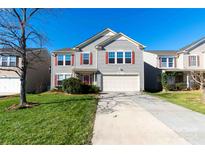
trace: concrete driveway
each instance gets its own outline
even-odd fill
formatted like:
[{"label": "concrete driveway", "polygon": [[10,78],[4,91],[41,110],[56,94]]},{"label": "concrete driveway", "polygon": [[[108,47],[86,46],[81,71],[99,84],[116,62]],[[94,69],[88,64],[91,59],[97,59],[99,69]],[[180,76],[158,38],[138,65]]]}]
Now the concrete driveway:
[{"label": "concrete driveway", "polygon": [[96,116],[94,128],[94,132],[92,142],[94,144],[205,144],[205,115],[200,114],[184,108],[145,94],[129,93],[110,93],[108,94],[101,94]]}]

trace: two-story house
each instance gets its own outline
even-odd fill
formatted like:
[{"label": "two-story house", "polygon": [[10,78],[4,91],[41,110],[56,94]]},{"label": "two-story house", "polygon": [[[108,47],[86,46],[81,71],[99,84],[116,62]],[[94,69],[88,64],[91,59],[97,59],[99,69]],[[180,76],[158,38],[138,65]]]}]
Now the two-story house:
[{"label": "two-story house", "polygon": [[134,40],[122,33],[116,33],[110,29],[106,29],[101,32],[97,34],[85,41],[81,43],[73,48],[69,48],[57,50],[52,52],[51,61],[51,89],[62,85],[62,80],[71,77],[75,77],[79,78],[83,82],[87,84],[93,84],[98,86],[103,91],[144,91],[144,66],[143,53],[145,46]]},{"label": "two-story house", "polygon": [[193,71],[197,72],[204,72],[205,74],[205,38],[196,41],[186,46],[181,49],[174,51],[166,50],[162,51],[158,50],[152,51],[148,50],[144,52],[145,72],[145,90],[158,91],[162,89],[160,82],[161,78],[161,73],[164,72],[178,72],[176,76],[171,78],[170,77],[169,84],[184,83],[185,83],[188,89],[193,87],[196,83],[193,79],[191,75],[192,70]]},{"label": "two-story house", "polygon": [[[31,48],[33,49],[28,49],[27,56],[28,63],[27,76],[26,81],[27,79],[26,90],[29,93],[36,93],[41,92],[47,90],[50,85],[50,55],[47,50],[48,49],[39,49]],[[21,67],[21,62],[22,60],[18,53],[15,53],[12,48],[4,48],[0,49],[0,95],[3,95],[16,94],[20,93],[20,78],[19,76],[16,72],[8,70],[17,70]]]}]

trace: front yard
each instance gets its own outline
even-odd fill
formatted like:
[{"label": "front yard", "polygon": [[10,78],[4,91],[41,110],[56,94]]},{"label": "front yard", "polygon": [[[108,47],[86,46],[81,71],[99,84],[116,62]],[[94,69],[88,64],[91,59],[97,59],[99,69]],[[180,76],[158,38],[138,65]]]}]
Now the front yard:
[{"label": "front yard", "polygon": [[28,102],[36,102],[40,103],[40,105],[30,109],[24,109],[9,111],[5,111],[5,109],[15,103],[18,103],[19,99],[18,97],[0,98],[0,144],[90,144],[91,142],[93,127],[97,103],[97,101],[94,95],[70,95],[59,93],[45,93],[41,94],[32,94],[28,95]]},{"label": "front yard", "polygon": [[205,103],[202,103],[201,97],[202,99],[202,93],[199,91],[180,91],[178,92],[166,92],[152,93],[148,93],[150,94],[159,97],[168,101],[175,104],[180,105],[187,108],[192,110],[198,112],[205,114]]}]

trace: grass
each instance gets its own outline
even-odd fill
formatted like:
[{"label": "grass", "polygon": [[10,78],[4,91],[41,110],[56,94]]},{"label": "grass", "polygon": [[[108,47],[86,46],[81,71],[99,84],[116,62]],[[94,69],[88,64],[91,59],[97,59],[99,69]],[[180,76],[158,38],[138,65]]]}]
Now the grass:
[{"label": "grass", "polygon": [[97,101],[94,95],[68,95],[60,93],[45,93],[41,94],[29,94],[27,98],[29,102],[39,102],[40,105],[33,108],[9,111],[5,111],[5,109],[15,103],[18,103],[19,99],[17,96],[8,98],[0,98],[0,144],[13,144],[17,145],[26,144],[38,145],[41,144],[46,145],[50,144],[54,145],[65,144],[90,144],[91,142],[93,128],[93,124],[97,105]]},{"label": "grass", "polygon": [[170,102],[184,107],[192,110],[197,112],[205,114],[205,103],[203,103],[201,97],[202,99],[202,93],[199,91],[184,91],[180,92],[166,92],[152,93],[148,93],[150,94],[161,98],[166,100]]}]

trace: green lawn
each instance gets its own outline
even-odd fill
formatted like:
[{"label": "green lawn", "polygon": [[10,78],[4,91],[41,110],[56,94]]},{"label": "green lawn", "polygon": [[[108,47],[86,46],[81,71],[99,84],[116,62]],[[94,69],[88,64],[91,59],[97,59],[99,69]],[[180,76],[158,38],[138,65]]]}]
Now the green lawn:
[{"label": "green lawn", "polygon": [[33,108],[28,109],[24,109],[9,111],[5,111],[5,109],[15,103],[18,103],[19,97],[0,98],[0,144],[90,144],[91,142],[93,127],[97,103],[97,101],[94,95],[69,95],[58,93],[43,93],[41,94],[28,94],[28,102],[38,102],[41,104]]},{"label": "green lawn", "polygon": [[205,103],[202,103],[202,93],[199,91],[185,91],[181,92],[166,92],[152,93],[148,93],[150,94],[159,97],[175,104],[180,105],[187,108],[192,110],[195,111],[205,114]]}]

